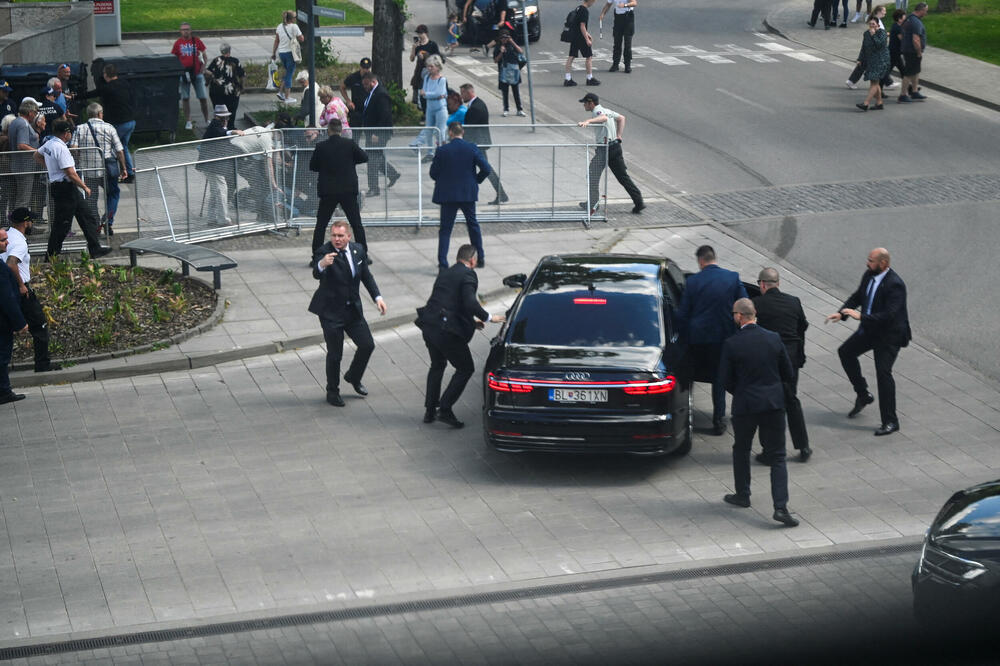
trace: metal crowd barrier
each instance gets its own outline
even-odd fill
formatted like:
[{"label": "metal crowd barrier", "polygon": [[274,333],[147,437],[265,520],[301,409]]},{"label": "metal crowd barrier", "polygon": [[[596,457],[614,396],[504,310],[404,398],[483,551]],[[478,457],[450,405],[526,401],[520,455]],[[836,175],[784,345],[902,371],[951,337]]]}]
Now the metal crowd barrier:
[{"label": "metal crowd barrier", "polygon": [[[48,233],[53,207],[47,170],[33,159],[33,152],[23,151],[0,152],[0,212],[3,224],[7,224],[9,213],[19,206],[27,207],[36,215],[35,232],[29,241],[29,251],[35,256],[43,256],[47,248]],[[69,149],[75,161],[75,169],[91,190],[87,203],[95,217],[103,223],[106,212],[106,174],[101,150],[95,147]],[[87,244],[80,229],[74,225],[63,245],[63,252],[73,252],[87,249]],[[102,228],[105,245],[108,241],[106,226]]]},{"label": "metal crowd barrier", "polygon": [[[134,187],[138,234],[184,242],[197,242],[261,231],[314,226],[318,205],[317,174],[308,168],[315,145],[326,138],[326,130],[306,128],[271,130],[256,127],[245,135],[143,148],[135,152],[136,183]],[[490,142],[480,144],[509,200],[501,205],[493,177],[480,185],[479,220],[484,223],[507,221],[582,221],[607,220],[603,205],[593,214],[578,203],[587,200],[591,175],[588,167],[595,150],[605,148],[596,140],[596,128],[581,128],[574,124],[552,125],[496,125],[466,128],[466,137],[482,140],[482,130],[490,132]],[[432,203],[434,182],[429,176],[430,159],[436,146],[445,140],[436,127],[394,127],[390,128],[353,128],[352,137],[369,155],[368,163],[357,166],[363,222],[367,226],[438,224],[438,206]],[[607,189],[606,169],[597,185],[603,199]]]}]

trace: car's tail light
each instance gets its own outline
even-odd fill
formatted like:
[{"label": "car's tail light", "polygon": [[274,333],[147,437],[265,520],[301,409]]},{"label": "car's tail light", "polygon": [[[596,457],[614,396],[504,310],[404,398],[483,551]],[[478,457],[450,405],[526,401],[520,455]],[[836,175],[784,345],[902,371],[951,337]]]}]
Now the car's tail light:
[{"label": "car's tail light", "polygon": [[583,297],[573,298],[573,303],[579,305],[607,305],[607,299],[603,298]]},{"label": "car's tail light", "polygon": [[490,372],[487,377],[488,386],[491,390],[499,392],[528,393],[532,391],[533,387],[529,384],[521,383],[497,377],[494,373]]},{"label": "car's tail light", "polygon": [[657,433],[653,434],[633,434],[631,439],[639,440],[662,439],[667,438],[671,435],[666,434]]},{"label": "car's tail light", "polygon": [[490,434],[498,436],[515,437],[521,437],[522,433],[518,432],[495,430],[490,430]]},{"label": "car's tail light", "polygon": [[644,395],[668,393],[673,390],[676,384],[676,380],[674,376],[669,376],[663,379],[650,382],[646,381],[642,381],[630,382],[622,388],[627,395]]}]

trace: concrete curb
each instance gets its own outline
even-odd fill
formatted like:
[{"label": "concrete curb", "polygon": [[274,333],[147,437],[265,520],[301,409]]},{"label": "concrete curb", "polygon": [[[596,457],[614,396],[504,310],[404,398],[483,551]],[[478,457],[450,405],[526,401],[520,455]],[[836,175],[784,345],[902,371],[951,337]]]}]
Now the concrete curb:
[{"label": "concrete curb", "polygon": [[[265,28],[261,29],[231,29],[197,30],[196,34],[200,37],[230,37],[253,36],[270,36],[274,34],[276,28]],[[122,40],[163,39],[171,40],[176,39],[178,34],[176,30],[170,31],[142,31],[122,33]],[[364,27],[366,33],[373,32],[373,26],[366,24],[337,24],[337,27]]]}]

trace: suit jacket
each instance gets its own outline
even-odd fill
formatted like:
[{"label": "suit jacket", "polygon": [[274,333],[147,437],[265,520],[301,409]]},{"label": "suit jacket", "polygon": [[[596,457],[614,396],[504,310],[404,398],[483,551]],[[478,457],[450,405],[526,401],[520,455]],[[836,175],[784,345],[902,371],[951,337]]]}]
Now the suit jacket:
[{"label": "suit jacket", "polygon": [[18,287],[12,272],[4,264],[0,269],[0,331],[9,334],[23,329],[26,323],[20,307],[20,300]]},{"label": "suit jacket", "polygon": [[907,346],[912,336],[908,319],[905,284],[895,271],[890,268],[875,292],[870,315],[864,313],[868,287],[874,276],[870,271],[866,271],[857,290],[845,302],[841,307],[861,310],[860,330],[874,337],[879,343],[903,347]]},{"label": "suit jacket", "polygon": [[[367,127],[387,128],[393,126],[392,102],[388,94],[381,83],[373,90],[367,105],[362,108],[362,126]],[[385,130],[384,132],[385,136],[391,136],[391,131]]]},{"label": "suit jacket", "polygon": [[482,152],[476,145],[460,138],[453,139],[439,147],[435,153],[430,169],[430,177],[435,180],[435,184],[432,201],[438,204],[475,202],[478,198],[478,187],[488,176],[492,169]]},{"label": "suit jacket", "polygon": [[477,298],[478,278],[474,270],[458,262],[439,274],[434,284],[431,295],[425,306],[418,308],[417,325],[422,329],[433,327],[439,327],[444,331],[462,338],[466,343],[472,338],[476,328],[474,316],[485,322],[490,316],[481,306]]},{"label": "suit jacket", "polygon": [[319,143],[311,156],[309,166],[310,170],[319,173],[317,184],[319,197],[323,197],[344,194],[357,194],[359,190],[356,165],[367,162],[369,155],[352,140],[342,136],[334,135]]},{"label": "suit jacket", "polygon": [[[489,113],[488,108],[481,98],[477,97],[469,104],[463,123],[466,127],[464,137],[466,141],[476,144],[478,146],[486,146],[492,143],[490,131],[488,127],[489,121]],[[484,127],[467,127],[472,125],[481,125]],[[480,148],[485,151],[489,148]]]},{"label": "suit jacket", "polygon": [[785,347],[778,334],[754,324],[747,324],[723,343],[719,372],[727,391],[733,395],[731,411],[733,416],[760,413],[784,408],[785,402],[783,383],[790,382],[793,376],[793,369]]},{"label": "suit jacket", "polygon": [[348,322],[353,310],[360,318],[363,314],[359,288],[363,283],[373,300],[381,294],[367,264],[367,258],[363,246],[350,241],[345,252],[355,264],[355,273],[353,277],[350,268],[339,255],[333,264],[321,272],[318,267],[318,262],[327,254],[334,251],[332,243],[327,241],[313,254],[313,277],[320,281],[317,289],[312,298],[308,311],[336,325],[343,325]]},{"label": "suit jacket", "polygon": [[675,315],[679,330],[689,344],[719,344],[734,332],[735,326],[732,316],[732,305],[737,299],[748,297],[737,272],[724,269],[715,264],[709,264],[703,269],[687,278],[683,295]]},{"label": "suit jacket", "polygon": [[777,287],[773,287],[753,300],[757,313],[757,321],[759,325],[778,334],[785,346],[793,366],[801,368],[805,364],[804,337],[808,324],[800,300],[796,297],[780,292]]}]

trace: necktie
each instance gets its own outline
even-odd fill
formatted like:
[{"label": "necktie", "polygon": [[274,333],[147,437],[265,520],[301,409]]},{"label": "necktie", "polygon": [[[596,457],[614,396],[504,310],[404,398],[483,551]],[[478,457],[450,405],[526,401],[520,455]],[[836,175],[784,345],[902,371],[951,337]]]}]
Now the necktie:
[{"label": "necktie", "polygon": [[355,272],[354,268],[353,263],[348,255],[350,250],[346,247],[343,251],[339,252],[339,256],[343,257],[343,261],[347,264],[352,277],[355,277]]},{"label": "necktie", "polygon": [[871,280],[867,291],[866,300],[865,314],[870,314],[874,295],[876,282],[874,276]]}]

